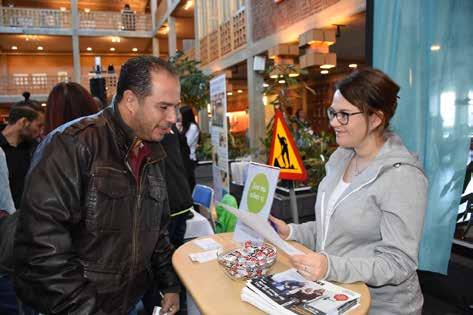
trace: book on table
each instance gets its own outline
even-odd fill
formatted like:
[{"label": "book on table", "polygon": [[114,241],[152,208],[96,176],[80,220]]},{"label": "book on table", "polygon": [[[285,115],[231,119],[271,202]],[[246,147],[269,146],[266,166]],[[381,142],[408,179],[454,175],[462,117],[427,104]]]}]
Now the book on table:
[{"label": "book on table", "polygon": [[270,314],[293,315],[291,314],[306,315],[334,315],[343,314],[359,305],[360,298],[360,294],[353,291],[331,283],[326,281],[311,281],[306,279],[302,276],[294,268],[283,272],[271,275],[262,276],[248,280],[241,293],[241,299],[246,302],[250,303],[264,312]]}]

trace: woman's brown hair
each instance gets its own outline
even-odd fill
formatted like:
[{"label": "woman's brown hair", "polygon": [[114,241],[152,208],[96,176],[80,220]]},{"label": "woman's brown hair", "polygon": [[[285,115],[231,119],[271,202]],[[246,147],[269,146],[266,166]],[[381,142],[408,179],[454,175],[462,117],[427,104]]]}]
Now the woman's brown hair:
[{"label": "woman's brown hair", "polygon": [[46,115],[46,132],[48,133],[63,124],[77,118],[93,114],[98,111],[97,105],[90,93],[83,87],[79,84],[74,82],[67,83],[63,82],[54,86],[48,97]]},{"label": "woman's brown hair", "polygon": [[376,114],[380,111],[384,114],[379,117],[383,120],[381,132],[389,128],[389,123],[395,112],[397,105],[398,93],[400,89],[399,85],[395,83],[392,79],[380,70],[369,68],[364,69],[355,71],[345,78],[336,84],[336,88],[343,96],[347,100],[362,111],[367,115]]}]

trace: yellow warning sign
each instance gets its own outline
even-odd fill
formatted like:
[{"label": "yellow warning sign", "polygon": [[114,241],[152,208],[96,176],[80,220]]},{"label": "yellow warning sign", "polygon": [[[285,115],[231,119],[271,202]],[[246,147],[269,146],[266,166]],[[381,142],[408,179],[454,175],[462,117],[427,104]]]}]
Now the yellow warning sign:
[{"label": "yellow warning sign", "polygon": [[307,172],[302,162],[302,160],[296,146],[291,133],[288,128],[281,111],[276,110],[274,119],[272,143],[271,144],[268,164],[280,168],[280,173],[279,177],[282,179],[295,180],[299,180],[303,181],[307,179]]}]

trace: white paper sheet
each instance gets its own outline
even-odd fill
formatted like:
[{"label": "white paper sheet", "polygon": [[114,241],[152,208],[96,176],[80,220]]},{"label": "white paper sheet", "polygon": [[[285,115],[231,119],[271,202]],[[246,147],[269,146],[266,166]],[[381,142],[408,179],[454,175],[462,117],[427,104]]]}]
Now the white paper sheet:
[{"label": "white paper sheet", "polygon": [[304,254],[303,252],[297,249],[281,238],[277,232],[273,228],[269,223],[269,222],[257,214],[249,213],[251,212],[242,211],[224,204],[221,204],[225,209],[235,215],[240,220],[254,231],[273,244],[285,252],[289,255],[297,255]]},{"label": "white paper sheet", "polygon": [[194,262],[202,263],[210,261],[217,259],[217,254],[218,250],[212,250],[203,252],[195,253],[191,253],[189,254],[189,258]]},{"label": "white paper sheet", "polygon": [[195,244],[204,250],[209,250],[218,249],[222,247],[222,245],[216,241],[210,238],[205,238],[201,239],[198,239],[193,241],[194,245]]}]

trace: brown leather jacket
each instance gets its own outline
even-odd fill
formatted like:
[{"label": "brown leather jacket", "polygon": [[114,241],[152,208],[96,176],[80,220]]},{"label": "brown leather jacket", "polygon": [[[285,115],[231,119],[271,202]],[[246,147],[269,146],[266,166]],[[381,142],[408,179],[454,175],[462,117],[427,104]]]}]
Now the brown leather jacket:
[{"label": "brown leather jacket", "polygon": [[168,236],[169,207],[162,165],[166,155],[160,143],[149,143],[152,152],[142,168],[138,186],[127,162],[127,155],[134,139],[133,132],[124,124],[116,107],[110,106],[97,114],[74,121],[55,130],[40,144],[34,156],[26,182],[19,222],[15,238],[15,269],[14,281],[17,294],[25,303],[46,314],[126,314],[154,280],[165,293],[179,291],[179,283],[171,264],[172,249]]}]

